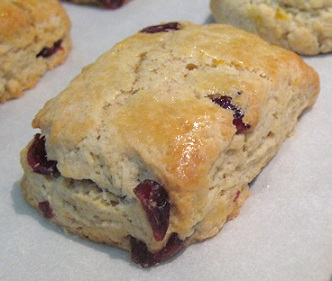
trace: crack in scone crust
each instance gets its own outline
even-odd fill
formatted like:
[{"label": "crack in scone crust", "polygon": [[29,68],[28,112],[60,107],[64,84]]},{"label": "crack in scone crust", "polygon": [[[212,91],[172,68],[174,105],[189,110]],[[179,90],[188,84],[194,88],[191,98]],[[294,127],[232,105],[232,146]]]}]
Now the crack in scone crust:
[{"label": "crack in scone crust", "polygon": [[[179,247],[210,237],[216,234],[227,220],[236,217],[242,204],[249,194],[248,185],[275,154],[283,141],[292,130],[299,116],[304,109],[313,105],[319,91],[318,75],[296,55],[280,48],[272,46],[255,36],[226,25],[197,25],[181,21],[179,29],[153,33],[139,32],[119,43],[92,64],[85,67],[64,91],[46,104],[33,121],[33,126],[40,129],[46,140],[47,159],[57,162],[57,168],[62,175],[57,179],[34,173],[26,161],[27,147],[21,154],[25,175],[22,184],[26,198],[34,207],[40,202],[48,201],[55,215],[51,219],[65,228],[81,236],[137,252],[134,245],[147,249],[146,259],[160,259]],[[159,234],[153,227],[155,216],[164,217],[161,207],[159,215],[154,209],[157,203],[166,204],[168,227]],[[146,180],[159,188],[157,193],[142,196],[134,189]],[[234,122],[234,114],[249,126],[240,133]],[[224,107],[212,99],[225,99],[229,103]],[[155,263],[150,260],[144,260],[144,264]],[[157,201],[159,195],[166,200]],[[174,238],[176,243],[171,246]]]}]

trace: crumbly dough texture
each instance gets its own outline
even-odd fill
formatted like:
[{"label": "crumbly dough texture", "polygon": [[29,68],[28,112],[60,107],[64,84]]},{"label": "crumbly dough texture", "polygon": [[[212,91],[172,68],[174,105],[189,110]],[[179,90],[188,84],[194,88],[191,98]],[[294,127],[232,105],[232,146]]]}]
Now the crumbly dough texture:
[{"label": "crumbly dough texture", "polygon": [[[150,252],[158,251],[164,247],[171,233],[177,233],[186,245],[215,236],[227,220],[237,217],[240,207],[249,194],[248,185],[275,154],[284,140],[289,135],[303,110],[313,105],[319,92],[319,79],[315,71],[294,53],[270,45],[256,36],[227,25],[197,25],[187,22],[180,22],[180,30],[150,34],[140,32],[126,39],[98,58],[96,62],[84,68],[65,90],[45,105],[33,120],[33,128],[39,128],[46,139],[46,148],[48,159],[58,161],[57,167],[61,175],[56,178],[34,173],[27,162],[27,152],[29,145],[22,151],[21,159],[24,170],[22,189],[26,200],[35,207],[42,201],[48,201],[55,215],[51,220],[77,235],[125,249],[130,250],[130,236],[145,242]],[[155,241],[146,213],[132,190],[144,179],[153,180],[163,185],[170,199],[170,214],[169,225],[165,238],[161,241]],[[245,133],[237,133],[233,121],[233,112],[212,102],[210,96],[227,95],[244,113],[243,121],[252,127]]]},{"label": "crumbly dough texture", "polygon": [[[0,0],[0,103],[22,96],[24,90],[33,88],[46,71],[55,67],[65,60],[71,48],[70,34],[70,29],[71,23],[65,11],[58,0]],[[61,39],[61,45],[57,51],[53,55],[46,58],[41,56],[36,56],[45,48],[50,48]]]},{"label": "crumbly dough texture", "polygon": [[213,14],[217,22],[221,23],[230,24],[258,35],[268,42],[296,52],[302,55],[316,55],[322,53],[328,53],[332,51],[332,0],[210,0],[210,6]]}]

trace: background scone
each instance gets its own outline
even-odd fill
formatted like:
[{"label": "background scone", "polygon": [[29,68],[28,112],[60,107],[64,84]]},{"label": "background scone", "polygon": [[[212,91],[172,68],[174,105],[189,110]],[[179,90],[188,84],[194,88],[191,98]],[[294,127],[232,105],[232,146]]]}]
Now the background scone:
[{"label": "background scone", "polygon": [[34,87],[43,74],[48,70],[55,67],[65,60],[71,48],[70,33],[71,23],[65,11],[58,0],[0,0],[0,103],[21,96],[24,90]]},{"label": "background scone", "polygon": [[107,9],[116,9],[122,6],[128,2],[130,0],[63,0],[69,2],[73,2],[79,4],[97,5],[103,7]]},{"label": "background scone", "polygon": [[268,42],[291,50],[303,55],[316,55],[320,53],[327,53],[332,51],[332,0],[255,0],[251,1],[247,0],[211,0],[210,4],[213,15],[218,22],[223,23],[231,24],[237,27],[259,35]]},{"label": "background scone", "polygon": [[63,92],[46,104],[33,121],[33,127],[42,129],[21,153],[21,162],[25,172],[22,182],[22,190],[27,201],[42,212],[44,216],[79,236],[130,250],[134,261],[145,267],[161,262],[185,245],[214,236],[226,221],[237,216],[240,207],[249,194],[248,185],[274,155],[293,128],[303,110],[313,105],[319,92],[319,79],[315,71],[294,53],[270,45],[257,36],[226,25],[197,25],[186,22],[175,22],[147,28],[119,43],[82,71]]}]

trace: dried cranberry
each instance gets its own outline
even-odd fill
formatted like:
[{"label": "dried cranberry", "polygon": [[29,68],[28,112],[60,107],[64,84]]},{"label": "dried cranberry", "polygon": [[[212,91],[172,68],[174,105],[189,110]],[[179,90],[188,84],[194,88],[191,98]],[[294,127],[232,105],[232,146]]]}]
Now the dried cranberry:
[{"label": "dried cranberry", "polygon": [[169,225],[170,205],[168,195],[162,185],[157,182],[150,180],[145,180],[135,187],[134,192],[140,201],[142,206],[146,213],[149,221],[152,228],[153,234],[156,241],[162,241],[167,231]]},{"label": "dried cranberry", "polygon": [[172,233],[168,240],[166,246],[158,252],[154,253],[149,252],[147,247],[145,243],[132,237],[130,241],[131,245],[131,255],[132,261],[138,264],[142,267],[146,268],[150,266],[158,264],[161,262],[166,260],[183,248],[184,242],[178,237],[177,233]]},{"label": "dried cranberry", "polygon": [[240,195],[240,191],[238,190],[234,199],[233,198],[233,202],[236,202]]},{"label": "dried cranberry", "polygon": [[180,28],[180,24],[177,22],[170,22],[168,23],[159,25],[151,26],[145,28],[140,31],[140,32],[147,33],[151,33],[168,32],[174,30],[179,30]]},{"label": "dried cranberry", "polygon": [[42,212],[44,217],[48,219],[50,219],[54,217],[54,214],[52,209],[48,201],[43,201],[38,203],[38,209]]},{"label": "dried cranberry", "polygon": [[45,175],[54,175],[58,174],[58,171],[56,167],[57,163],[56,161],[50,161],[47,159],[47,155],[45,147],[45,136],[41,136],[41,134],[36,134],[32,143],[28,149],[27,155],[27,159],[28,163],[32,168],[34,172]]},{"label": "dried cranberry", "polygon": [[242,113],[241,109],[238,109],[232,102],[232,98],[228,96],[217,96],[211,97],[212,101],[220,106],[225,109],[234,111],[233,112],[233,123],[236,127],[237,129],[237,133],[243,133],[251,127],[249,124],[245,124],[243,121],[244,114]]},{"label": "dried cranberry", "polygon": [[99,0],[100,4],[104,7],[108,9],[116,9],[122,6],[125,2],[125,0]]},{"label": "dried cranberry", "polygon": [[47,58],[51,56],[59,50],[62,49],[61,44],[62,44],[62,40],[58,40],[58,41],[54,43],[52,47],[44,47],[36,56],[36,57],[40,57]]},{"label": "dried cranberry", "polygon": [[234,117],[233,122],[233,124],[236,126],[237,130],[237,134],[244,133],[252,127],[248,124],[245,124],[242,120],[242,118],[236,119]]}]

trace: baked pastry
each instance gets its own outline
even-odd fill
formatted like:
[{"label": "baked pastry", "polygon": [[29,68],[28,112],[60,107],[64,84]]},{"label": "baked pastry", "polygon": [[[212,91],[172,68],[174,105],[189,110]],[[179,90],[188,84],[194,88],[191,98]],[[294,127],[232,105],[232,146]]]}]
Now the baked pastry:
[{"label": "baked pastry", "polygon": [[65,11],[58,0],[0,0],[0,103],[23,95],[23,90],[33,88],[46,71],[53,68],[63,62],[71,49],[70,32],[71,23]]},{"label": "baked pastry", "polygon": [[116,9],[122,6],[128,2],[130,0],[64,0],[68,2],[73,2],[79,4],[97,5],[107,9]]},{"label": "baked pastry", "polygon": [[237,216],[241,205],[249,194],[248,185],[275,154],[284,140],[292,130],[301,112],[314,104],[319,91],[319,79],[315,71],[294,53],[270,45],[256,36],[227,25],[197,25],[187,22],[170,22],[145,29],[119,43],[82,71],[63,92],[48,102],[33,120],[33,127],[41,130],[21,153],[21,160],[24,170],[22,189],[26,200],[52,221],[77,235],[132,251],[132,260],[144,267],[156,264],[169,257],[184,246],[216,235],[226,221]]},{"label": "baked pastry", "polygon": [[327,53],[332,51],[332,0],[246,0],[211,0],[210,4],[212,12],[217,22],[221,23],[230,24],[250,32],[257,34],[270,43],[296,52],[303,55],[316,55],[320,53]]}]

